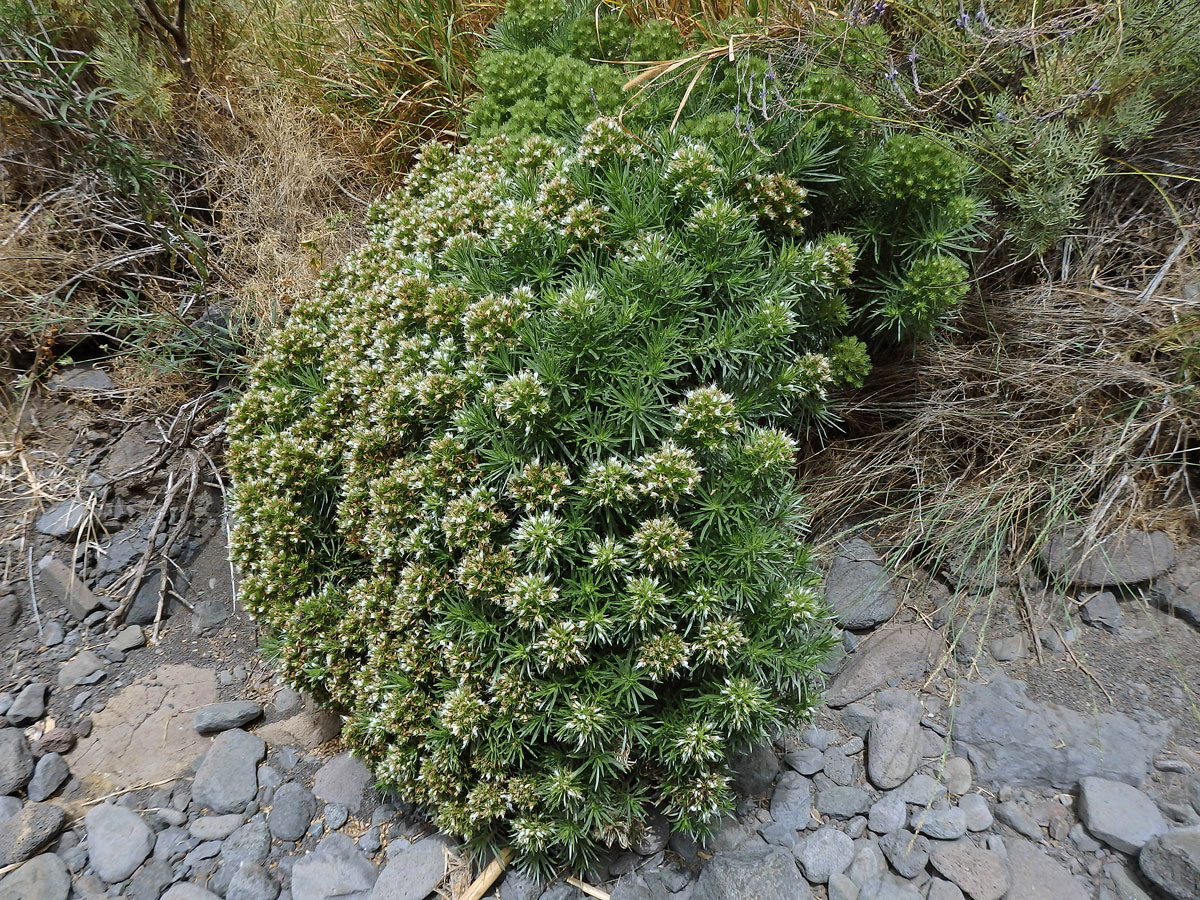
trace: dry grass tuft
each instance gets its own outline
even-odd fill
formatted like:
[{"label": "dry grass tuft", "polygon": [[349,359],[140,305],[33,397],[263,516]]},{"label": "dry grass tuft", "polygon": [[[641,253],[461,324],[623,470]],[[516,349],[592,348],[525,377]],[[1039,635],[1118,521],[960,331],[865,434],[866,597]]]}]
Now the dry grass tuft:
[{"label": "dry grass tuft", "polygon": [[1024,273],[1023,283],[1004,282],[1004,271],[982,278],[956,333],[881,364],[865,390],[848,405],[845,434],[812,454],[804,463],[817,533],[827,541],[867,523],[898,559],[939,571],[971,559],[993,573],[1026,565],[1052,531],[1067,521],[1082,522],[1093,535],[1132,525],[1167,529],[1181,537],[1200,522],[1200,394],[1195,378],[1200,319],[1200,300],[1183,285],[1198,278],[1200,188],[1185,179],[1117,177],[1094,199],[1091,223],[1051,269]]}]

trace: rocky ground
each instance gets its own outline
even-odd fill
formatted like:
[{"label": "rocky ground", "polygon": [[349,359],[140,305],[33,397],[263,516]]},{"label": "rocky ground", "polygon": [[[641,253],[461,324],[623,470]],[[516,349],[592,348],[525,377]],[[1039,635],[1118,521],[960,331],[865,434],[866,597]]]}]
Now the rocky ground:
[{"label": "rocky ground", "polygon": [[[1094,545],[1062,535],[1031,569],[983,586],[969,563],[934,572],[889,573],[866,541],[852,541],[831,561],[828,595],[845,631],[844,650],[828,662],[828,704],[810,726],[743,755],[737,765],[742,805],[703,847],[659,823],[634,847],[579,878],[612,900],[1000,900],[1200,900],[1200,547],[1181,536],[1133,531]],[[339,721],[275,680],[229,581],[219,485],[201,478],[186,516],[158,515],[167,483],[156,465],[171,431],[115,415],[104,375],[82,369],[59,377],[56,394],[28,408],[23,441],[4,458],[11,497],[0,497],[0,522],[6,527],[0,600],[0,900],[124,897],[139,900],[415,900],[456,893],[471,878],[454,849],[401,799],[378,795],[365,768],[338,746]],[[511,870],[486,895],[504,900],[576,900],[586,894],[567,882],[541,884]]]}]

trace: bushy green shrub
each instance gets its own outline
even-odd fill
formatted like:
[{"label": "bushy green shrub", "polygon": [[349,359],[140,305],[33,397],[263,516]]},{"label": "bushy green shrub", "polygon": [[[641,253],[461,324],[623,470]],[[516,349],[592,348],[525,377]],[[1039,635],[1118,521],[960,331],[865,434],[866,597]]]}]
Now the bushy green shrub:
[{"label": "bushy green shrub", "polygon": [[[231,420],[230,462],[236,479],[234,551],[248,608],[277,641],[284,675],[347,713],[346,739],[380,777],[478,850],[512,846],[527,865],[588,864],[602,844],[626,844],[660,810],[686,831],[699,832],[732,807],[730,756],[806,715],[816,698],[815,666],[832,642],[803,537],[804,510],[791,468],[798,438],[830,415],[838,388],[861,382],[870,363],[864,337],[908,340],[927,332],[964,292],[965,270],[931,228],[946,218],[969,230],[977,210],[963,191],[964,169],[955,158],[925,140],[793,120],[752,123],[720,71],[677,134],[658,116],[679,102],[643,108],[626,122],[603,115],[572,131],[569,120],[533,116],[546,135],[512,114],[458,153],[437,144],[425,150],[402,191],[374,207],[370,242],[332,274],[322,298],[298,306],[261,361]],[[562,59],[601,72],[583,60],[541,49],[550,64],[539,79],[499,86],[528,49],[497,48],[480,81],[519,103],[550,105]],[[569,34],[527,5],[503,29]]]}]

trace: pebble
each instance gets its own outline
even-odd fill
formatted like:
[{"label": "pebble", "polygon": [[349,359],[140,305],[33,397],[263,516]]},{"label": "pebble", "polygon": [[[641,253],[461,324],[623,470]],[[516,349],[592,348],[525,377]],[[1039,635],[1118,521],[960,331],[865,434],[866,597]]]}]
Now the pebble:
[{"label": "pebble", "polygon": [[916,773],[896,789],[897,795],[906,803],[922,806],[930,806],[945,795],[945,787],[937,782],[932,776],[924,773]]},{"label": "pebble", "polygon": [[949,793],[956,795],[965,795],[970,789],[972,785],[972,770],[969,760],[962,757],[951,757],[946,763],[943,772],[943,777],[946,789]]},{"label": "pebble", "polygon": [[[361,854],[351,839],[341,834],[332,833],[323,839],[316,849],[296,861],[291,871],[291,889],[294,900],[391,900],[388,894],[373,890],[379,874],[374,865]],[[405,891],[405,884],[412,884],[400,870],[392,876],[399,884],[400,891]],[[432,884],[426,892],[415,896],[422,898],[433,889]],[[398,892],[397,897],[409,895]],[[443,870],[438,870],[439,881]]]},{"label": "pebble", "polygon": [[189,827],[190,834],[200,841],[222,840],[229,836],[243,824],[243,818],[241,814],[233,813],[219,816],[202,816],[194,820]]},{"label": "pebble", "polygon": [[348,819],[348,812],[345,806],[335,803],[330,803],[325,806],[324,811],[324,822],[328,828],[334,830],[339,829],[345,824]]},{"label": "pebble", "polygon": [[928,837],[940,840],[954,840],[962,837],[967,833],[966,814],[959,808],[942,809],[922,809],[914,811],[910,818],[910,825],[914,830]]},{"label": "pebble", "polygon": [[1157,836],[1146,843],[1138,857],[1142,872],[1155,884],[1161,888],[1174,900],[1197,900],[1200,896],[1200,829],[1181,829]]},{"label": "pebble", "polygon": [[859,894],[858,886],[845,874],[838,873],[831,876],[828,885],[828,900],[858,900]]},{"label": "pebble", "polygon": [[20,691],[8,709],[5,717],[10,725],[21,727],[34,723],[41,718],[45,711],[46,694],[49,688],[45,683],[36,681],[29,684]]},{"label": "pebble", "polygon": [[67,900],[71,889],[71,877],[67,866],[59,856],[51,853],[46,853],[34,857],[9,874],[0,878],[0,900]]},{"label": "pebble", "polygon": [[281,890],[279,882],[262,866],[256,863],[247,863],[240,867],[231,879],[225,894],[225,900],[277,900]]},{"label": "pebble", "polygon": [[802,775],[811,776],[823,770],[825,763],[825,753],[813,746],[799,750],[791,751],[785,754],[784,759],[785,763]]},{"label": "pebble", "polygon": [[804,730],[801,735],[801,739],[812,748],[818,751],[822,752],[827,749],[832,741],[836,736],[836,734],[825,729],[814,727],[809,727]]},{"label": "pebble", "polygon": [[66,820],[66,815],[60,807],[54,804],[28,802],[17,814],[0,822],[0,867],[12,865],[27,860],[49,844],[61,832]]},{"label": "pebble", "polygon": [[62,644],[65,638],[65,629],[61,622],[54,620],[50,620],[43,628],[42,640],[43,646],[50,648],[58,646]]},{"label": "pebble", "polygon": [[29,744],[21,730],[13,728],[0,728],[0,795],[13,794],[22,789],[32,776],[34,771],[34,763]]},{"label": "pebble", "polygon": [[313,792],[316,797],[328,803],[341,805],[352,813],[358,813],[362,806],[367,793],[374,779],[370,772],[362,761],[348,753],[342,753],[326,762],[317,772],[313,784]]},{"label": "pebble", "polygon": [[800,830],[806,828],[811,818],[812,802],[810,782],[796,772],[785,772],[780,775],[770,803],[770,814],[774,821],[789,828]]},{"label": "pebble", "polygon": [[240,727],[262,717],[263,711],[259,704],[249,701],[233,701],[209,705],[195,712],[192,726],[199,734],[213,734]]}]

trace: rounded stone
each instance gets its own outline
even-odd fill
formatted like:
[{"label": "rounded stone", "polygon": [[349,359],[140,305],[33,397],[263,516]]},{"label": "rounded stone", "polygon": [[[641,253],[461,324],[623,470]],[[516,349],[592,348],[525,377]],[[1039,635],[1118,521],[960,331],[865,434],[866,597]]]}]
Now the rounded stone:
[{"label": "rounded stone", "polygon": [[67,900],[71,887],[70,873],[65,863],[56,854],[46,853],[32,858],[15,870],[0,879],[0,900]]},{"label": "rounded stone", "polygon": [[131,810],[105,803],[92,808],[85,817],[88,839],[88,856],[90,864],[100,878],[113,885],[129,878],[153,850],[155,843],[154,833],[141,817]]},{"label": "rounded stone", "polygon": [[834,874],[841,874],[847,870],[855,857],[854,842],[850,837],[831,827],[824,827],[819,829],[806,839],[796,852],[806,879],[811,883],[826,884]]},{"label": "rounded stone", "polygon": [[997,854],[976,847],[968,841],[932,842],[930,850],[929,859],[936,870],[974,900],[999,900],[1004,897],[1010,886],[1009,871],[1004,859]]}]

